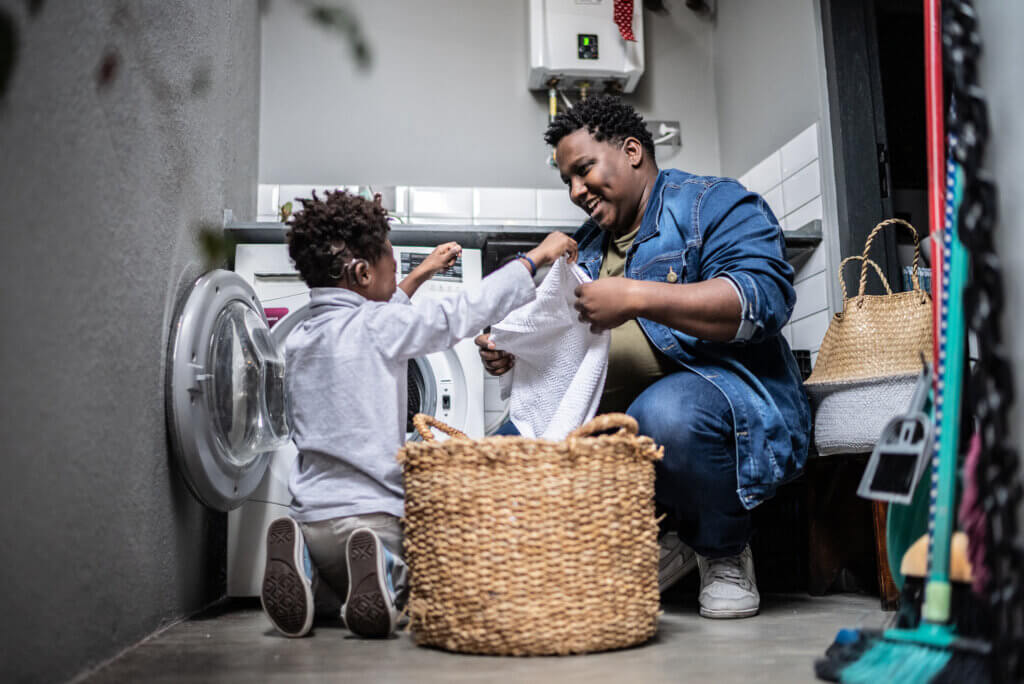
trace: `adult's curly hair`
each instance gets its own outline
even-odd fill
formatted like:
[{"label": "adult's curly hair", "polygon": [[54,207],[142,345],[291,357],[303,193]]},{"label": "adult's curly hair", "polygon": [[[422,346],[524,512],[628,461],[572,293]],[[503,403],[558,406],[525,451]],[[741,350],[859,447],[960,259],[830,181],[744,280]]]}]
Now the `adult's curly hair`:
[{"label": "adult's curly hair", "polygon": [[622,143],[628,137],[635,137],[653,157],[655,151],[653,139],[642,118],[630,105],[613,96],[597,96],[580,101],[571,109],[559,113],[547,128],[544,136],[545,142],[554,147],[566,136],[582,128],[586,128],[598,141],[608,141]]},{"label": "adult's curly hair", "polygon": [[342,191],[327,191],[321,200],[313,190],[311,199],[299,199],[303,209],[295,213],[286,238],[290,255],[304,281],[311,287],[331,287],[346,279],[352,265],[361,259],[373,264],[385,253],[389,228],[386,209],[376,203]]}]

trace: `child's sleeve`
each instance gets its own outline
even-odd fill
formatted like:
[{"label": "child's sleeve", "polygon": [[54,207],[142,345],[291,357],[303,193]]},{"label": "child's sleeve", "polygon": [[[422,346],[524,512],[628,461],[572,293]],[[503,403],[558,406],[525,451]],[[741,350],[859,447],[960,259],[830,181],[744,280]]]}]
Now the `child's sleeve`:
[{"label": "child's sleeve", "polygon": [[461,340],[477,334],[485,327],[499,321],[515,309],[533,300],[536,295],[531,276],[522,264],[513,262],[484,278],[479,288],[443,298],[421,297],[409,306],[394,296],[389,303],[378,306],[370,315],[368,329],[379,351],[387,358],[403,360],[448,349]]}]

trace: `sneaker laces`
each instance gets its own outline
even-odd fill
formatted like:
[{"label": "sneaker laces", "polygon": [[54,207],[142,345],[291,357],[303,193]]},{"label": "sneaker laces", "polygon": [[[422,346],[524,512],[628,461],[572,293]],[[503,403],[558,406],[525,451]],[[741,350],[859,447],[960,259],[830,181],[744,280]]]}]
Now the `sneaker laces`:
[{"label": "sneaker laces", "polygon": [[712,559],[708,559],[707,578],[705,584],[710,584],[716,581],[722,581],[729,584],[740,585],[748,589],[751,583],[746,571],[745,554],[741,553],[734,556]]}]

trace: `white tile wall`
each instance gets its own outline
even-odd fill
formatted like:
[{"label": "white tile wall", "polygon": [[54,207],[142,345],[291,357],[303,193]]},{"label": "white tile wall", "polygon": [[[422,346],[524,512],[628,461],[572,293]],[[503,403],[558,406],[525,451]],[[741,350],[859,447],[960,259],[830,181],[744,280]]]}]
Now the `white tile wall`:
[{"label": "white tile wall", "polygon": [[289,202],[293,203],[293,213],[302,209],[301,203],[297,202],[298,198],[311,198],[311,193],[315,190],[318,196],[322,198],[326,190],[332,191],[355,188],[357,186],[331,185],[307,184],[294,184],[290,185],[279,185],[278,206],[283,205]]},{"label": "white tile wall", "polygon": [[280,204],[278,200],[279,187],[275,185],[260,184],[258,187],[257,198],[257,221],[276,221],[278,217],[278,213]]},{"label": "white tile wall", "polygon": [[[815,161],[782,182],[784,202],[788,212],[793,212],[821,195],[821,184],[819,163]],[[791,228],[797,228],[800,226],[793,226],[790,220]]]},{"label": "white tile wall", "polygon": [[738,179],[747,188],[762,195],[782,182],[781,163],[781,154],[776,151]]},{"label": "white tile wall", "polygon": [[538,225],[548,226],[552,227],[573,229],[561,231],[571,234],[575,229],[580,227],[586,219],[584,216],[584,219],[573,219],[569,220],[561,219],[552,219],[538,220]]},{"label": "white tile wall", "polygon": [[538,189],[537,194],[537,219],[541,224],[549,225],[551,220],[562,221],[576,221],[576,225],[580,225],[588,218],[586,213],[572,202],[566,189],[553,190],[549,189]]},{"label": "white tile wall", "polygon": [[784,227],[788,230],[796,230],[802,227],[810,221],[823,218],[823,208],[821,195],[820,195],[802,206],[789,213],[786,217],[787,225]]},{"label": "white tile wall", "polygon": [[472,213],[473,219],[490,219],[535,221],[537,217],[537,190],[530,188],[474,188]]},{"label": "white tile wall", "polygon": [[776,218],[781,221],[785,214],[782,190],[781,185],[761,194],[771,209]]},{"label": "white tile wall", "polygon": [[458,218],[443,216],[411,216],[404,221],[406,225],[426,224],[441,225],[471,225],[474,221],[469,218]]},{"label": "white tile wall", "polygon": [[408,194],[409,217],[461,218],[471,219],[473,214],[473,189],[466,187],[452,188],[409,187]]},{"label": "white tile wall", "polygon": [[815,353],[820,347],[821,342],[828,327],[831,316],[830,312],[826,309],[804,318],[792,322],[792,345],[794,349],[808,349]]},{"label": "white tile wall", "polygon": [[818,130],[817,123],[814,123],[786,144],[780,149],[782,173],[782,178],[788,178],[807,165],[818,158]]},{"label": "white tile wall", "polygon": [[393,213],[403,219],[407,219],[409,214],[408,209],[408,186],[396,186],[395,191],[395,205]]},{"label": "white tile wall", "polygon": [[[818,135],[818,124],[814,123],[756,165],[738,179],[749,189],[762,195],[775,214],[784,230],[796,230],[812,220],[823,218]],[[808,349],[812,351],[812,360],[817,358],[817,352],[831,316],[828,296],[827,249],[823,241],[795,276],[795,285],[797,300],[793,314],[782,332],[793,349]]]},{"label": "white tile wall", "polygon": [[801,319],[828,308],[825,277],[825,273],[823,272],[795,284],[797,300],[791,319],[795,321]]}]

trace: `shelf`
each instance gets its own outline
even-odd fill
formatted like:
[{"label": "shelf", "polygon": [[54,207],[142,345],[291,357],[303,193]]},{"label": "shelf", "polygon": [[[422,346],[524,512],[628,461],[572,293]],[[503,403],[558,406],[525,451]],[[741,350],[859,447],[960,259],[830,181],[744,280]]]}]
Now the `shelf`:
[{"label": "shelf", "polygon": [[809,260],[814,251],[823,240],[821,219],[815,219],[794,230],[784,231],[784,236],[787,260],[793,265],[794,269],[798,269]]},{"label": "shelf", "polygon": [[[527,247],[537,243],[548,233],[557,230],[566,230],[566,226],[525,226],[494,224],[490,225],[409,224],[393,223],[389,236],[393,244],[425,246],[436,246],[456,239],[464,248],[486,250],[489,243],[521,243]],[[286,224],[274,222],[229,222],[224,225],[225,236],[236,243],[284,243],[288,228]],[[798,229],[784,232],[787,259],[797,268],[805,262],[822,240],[821,221],[816,219],[809,222]]]}]

